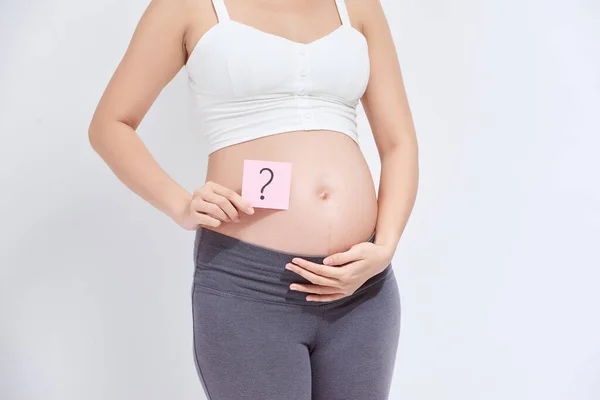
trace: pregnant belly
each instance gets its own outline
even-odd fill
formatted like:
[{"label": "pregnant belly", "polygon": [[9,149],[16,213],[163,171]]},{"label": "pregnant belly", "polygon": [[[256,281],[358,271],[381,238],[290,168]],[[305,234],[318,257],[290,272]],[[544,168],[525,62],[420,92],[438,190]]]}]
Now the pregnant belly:
[{"label": "pregnant belly", "polygon": [[328,131],[295,131],[268,136],[223,148],[210,155],[206,179],[230,188],[241,194],[243,159],[292,162],[292,171],[289,210],[268,209],[255,207],[255,213],[251,215],[240,213],[241,222],[227,222],[216,228],[206,228],[255,244],[276,250],[303,255],[326,255],[346,250],[354,244],[367,240],[374,231],[377,217],[377,199],[373,180],[367,164],[357,144],[345,134]]}]

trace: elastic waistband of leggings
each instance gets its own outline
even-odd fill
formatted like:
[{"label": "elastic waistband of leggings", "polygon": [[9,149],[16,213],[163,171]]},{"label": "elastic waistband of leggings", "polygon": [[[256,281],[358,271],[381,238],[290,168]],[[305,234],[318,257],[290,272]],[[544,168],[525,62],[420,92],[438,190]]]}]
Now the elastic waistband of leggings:
[{"label": "elastic waistband of leggings", "polygon": [[[265,247],[242,240],[205,228],[200,228],[196,232],[194,255],[195,270],[194,275],[194,287],[200,290],[210,291],[231,296],[239,296],[261,301],[300,305],[338,304],[341,300],[321,303],[306,300],[306,293],[289,289],[289,284],[294,283],[311,284],[311,282],[295,272],[284,269],[286,265],[295,257],[299,257],[320,264],[327,255],[307,255],[285,252]],[[391,263],[384,271],[368,279],[356,293],[369,287],[392,273]],[[375,232],[369,237],[368,242],[374,242]]]},{"label": "elastic waistband of leggings", "polygon": [[[330,254],[318,255],[309,255],[298,253],[291,253],[269,248],[255,244],[215,231],[201,227],[197,230],[195,242],[197,250],[199,245],[205,246],[231,254],[236,253],[242,255],[247,260],[265,263],[268,259],[269,263],[278,264],[280,268],[283,268],[284,264],[291,261],[295,257],[300,257],[309,261],[320,263]],[[376,231],[374,231],[367,240],[373,243],[376,235]]]}]

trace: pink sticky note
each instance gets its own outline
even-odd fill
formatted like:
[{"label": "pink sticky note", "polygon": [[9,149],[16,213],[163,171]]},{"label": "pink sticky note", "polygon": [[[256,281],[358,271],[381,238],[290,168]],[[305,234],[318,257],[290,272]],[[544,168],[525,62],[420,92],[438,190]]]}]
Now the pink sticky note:
[{"label": "pink sticky note", "polygon": [[291,163],[287,162],[280,162],[257,160],[244,160],[242,184],[242,196],[250,201],[252,206],[259,208],[288,209],[289,205],[291,178]]}]

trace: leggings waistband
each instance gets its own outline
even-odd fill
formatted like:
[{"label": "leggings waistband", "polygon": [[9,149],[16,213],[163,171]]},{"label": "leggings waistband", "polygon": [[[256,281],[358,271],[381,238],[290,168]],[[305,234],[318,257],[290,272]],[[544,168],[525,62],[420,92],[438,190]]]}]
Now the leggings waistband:
[{"label": "leggings waistband", "polygon": [[[335,303],[344,299],[325,302],[310,301],[306,300],[307,293],[288,289],[291,283],[312,283],[297,273],[285,269],[285,265],[295,257],[299,257],[317,263],[321,263],[327,255],[320,256],[291,253],[268,248],[211,230],[200,227],[196,232],[194,243],[194,284],[195,288],[223,295],[276,303],[317,306]],[[370,278],[350,297],[363,290],[392,273],[391,263],[385,270]],[[375,230],[367,241],[374,242]]]}]

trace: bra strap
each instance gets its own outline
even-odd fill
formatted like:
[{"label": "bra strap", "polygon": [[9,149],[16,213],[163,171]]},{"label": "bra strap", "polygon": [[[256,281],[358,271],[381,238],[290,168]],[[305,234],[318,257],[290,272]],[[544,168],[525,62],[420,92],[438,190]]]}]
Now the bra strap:
[{"label": "bra strap", "polygon": [[343,25],[351,25],[347,9],[346,7],[345,0],[335,0],[339,15]]},{"label": "bra strap", "polygon": [[218,20],[219,22],[223,21],[228,20],[230,19],[224,0],[212,0],[213,6],[217,15]]}]

